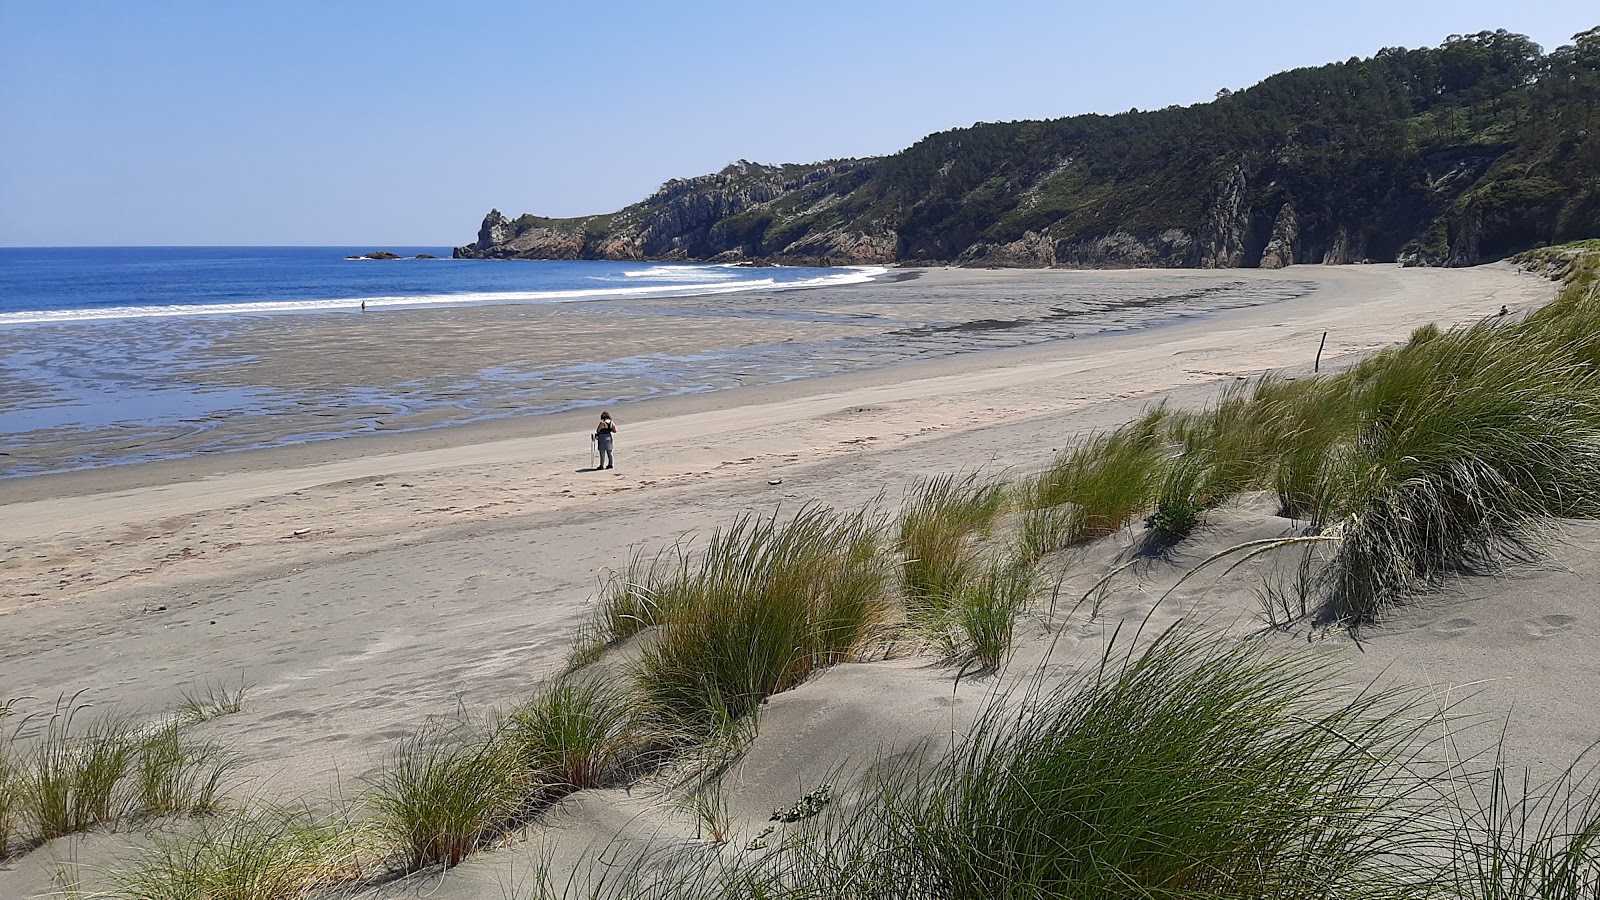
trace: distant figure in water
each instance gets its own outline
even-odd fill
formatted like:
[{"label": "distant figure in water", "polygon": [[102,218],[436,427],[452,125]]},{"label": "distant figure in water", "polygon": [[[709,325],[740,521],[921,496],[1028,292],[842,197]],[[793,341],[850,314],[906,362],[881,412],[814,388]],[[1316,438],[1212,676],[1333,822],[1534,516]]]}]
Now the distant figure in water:
[{"label": "distant figure in water", "polygon": [[618,429],[608,412],[602,412],[594,437],[599,451],[599,463],[595,470],[613,468],[613,447],[614,435]]},{"label": "distant figure in water", "polygon": [[363,313],[366,309],[366,301],[362,300],[360,304],[360,309]]},{"label": "distant figure in water", "polygon": [[1499,311],[1498,316],[1504,316],[1508,314],[1509,310],[1506,305],[1502,305]]}]

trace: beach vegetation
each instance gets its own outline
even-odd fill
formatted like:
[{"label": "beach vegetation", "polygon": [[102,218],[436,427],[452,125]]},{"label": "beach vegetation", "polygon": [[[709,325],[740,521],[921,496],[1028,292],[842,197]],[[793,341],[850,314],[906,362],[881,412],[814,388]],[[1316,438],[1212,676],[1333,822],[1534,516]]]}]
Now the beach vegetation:
[{"label": "beach vegetation", "polygon": [[1448,857],[1453,863],[1451,884],[1453,896],[1475,900],[1508,900],[1512,898],[1538,898],[1542,900],[1593,900],[1600,895],[1600,767],[1596,763],[1594,748],[1548,783],[1536,784],[1525,770],[1520,772],[1500,755],[1487,778],[1463,784],[1464,802],[1457,809]]},{"label": "beach vegetation", "polygon": [[1060,454],[1047,469],[1024,487],[1022,502],[1027,510],[1062,508],[1062,512],[1043,517],[1031,531],[1030,549],[1040,553],[1104,537],[1121,530],[1152,505],[1160,479],[1169,461],[1162,427],[1168,414],[1164,408],[1156,408],[1137,421],[1109,433],[1094,436]]},{"label": "beach vegetation", "polygon": [[25,816],[33,834],[42,842],[109,823],[134,810],[134,798],[124,782],[135,762],[139,742],[131,720],[121,715],[101,716],[82,725],[79,717],[89,708],[75,697],[59,699],[31,753],[24,777]]},{"label": "beach vegetation", "polygon": [[908,614],[914,623],[941,608],[970,580],[979,561],[976,540],[987,536],[1007,497],[1004,485],[972,474],[938,476],[918,483],[909,491],[901,510],[896,548],[905,562],[899,567]]},{"label": "beach vegetation", "polygon": [[818,670],[850,658],[881,630],[890,612],[890,575],[882,547],[882,524],[871,509],[845,515],[819,506],[808,506],[787,520],[748,514],[712,535],[703,553],[668,586],[675,600],[663,612],[657,631],[632,667],[635,689],[665,728],[704,730],[714,724],[718,709],[737,719],[751,714],[765,697],[797,686]]},{"label": "beach vegetation", "polygon": [[176,716],[185,725],[197,724],[240,712],[244,709],[246,696],[252,686],[241,676],[237,685],[222,683],[207,683],[185,691],[176,709]]},{"label": "beach vegetation", "polygon": [[1011,559],[991,564],[982,576],[972,579],[957,591],[949,608],[944,632],[946,655],[972,664],[979,672],[992,672],[1001,668],[1010,653],[1018,614],[1031,600],[1035,575],[1033,567],[1023,560]]},{"label": "beach vegetation", "polygon": [[239,764],[238,755],[214,742],[195,739],[186,734],[182,721],[168,721],[146,730],[139,739],[134,767],[135,789],[135,810],[141,814],[190,815],[215,812],[219,808],[223,778]]},{"label": "beach vegetation", "polygon": [[540,688],[532,698],[515,708],[508,718],[503,737],[518,769],[549,794],[611,785],[626,777],[651,743],[636,699],[626,682],[615,676],[583,673],[560,676]]},{"label": "beach vegetation", "polygon": [[110,896],[119,900],[301,900],[358,880],[365,874],[361,858],[369,852],[370,835],[362,827],[346,821],[329,820],[306,809],[267,807],[201,820],[193,834],[158,837],[133,868],[113,874]]},{"label": "beach vegetation", "polygon": [[1331,570],[1333,598],[1341,615],[1357,621],[1369,620],[1408,593],[1432,584],[1451,571],[1491,571],[1506,562],[1531,559],[1543,552],[1555,517],[1593,518],[1600,510],[1600,375],[1575,359],[1569,346],[1544,340],[1536,331],[1481,324],[1378,355],[1365,366],[1356,390],[1356,434],[1327,458],[1311,525],[1340,539]]},{"label": "beach vegetation", "polygon": [[378,839],[392,852],[402,870],[409,872],[437,865],[451,867],[459,864],[469,853],[503,833],[524,809],[528,797],[540,787],[519,765],[519,761],[499,729],[485,731],[459,724],[430,724],[396,744],[382,770],[370,780],[368,798]]}]

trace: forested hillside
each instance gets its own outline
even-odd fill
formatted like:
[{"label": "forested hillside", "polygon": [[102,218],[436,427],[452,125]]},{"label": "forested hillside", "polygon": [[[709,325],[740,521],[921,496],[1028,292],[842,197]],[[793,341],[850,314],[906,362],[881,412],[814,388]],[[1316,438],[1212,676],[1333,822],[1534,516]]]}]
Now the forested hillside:
[{"label": "forested hillside", "polygon": [[741,161],[714,175],[670,182],[646,200],[609,215],[567,219],[487,217],[476,243],[456,250],[459,257],[761,260],[834,263],[916,261],[1001,265],[1272,267],[1301,262],[1396,261],[1426,265],[1468,265],[1543,244],[1600,236],[1600,27],[1547,54],[1526,37],[1502,31],[1448,37],[1437,49],[1385,49],[1369,58],[1283,72],[1240,92],[1221,91],[1213,102],[1161,110],[976,125],[931,135],[892,157],[769,167]]}]

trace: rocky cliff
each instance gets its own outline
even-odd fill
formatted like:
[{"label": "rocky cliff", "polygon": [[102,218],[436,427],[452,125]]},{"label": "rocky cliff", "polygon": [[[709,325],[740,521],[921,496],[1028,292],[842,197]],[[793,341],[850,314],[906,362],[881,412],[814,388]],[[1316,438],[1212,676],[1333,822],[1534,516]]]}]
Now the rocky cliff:
[{"label": "rocky cliff", "polygon": [[1275,268],[1306,262],[1398,261],[1410,265],[1469,265],[1541,244],[1600,235],[1600,41],[1598,28],[1547,55],[1522,36],[1500,31],[1448,38],[1438,49],[1385,50],[1369,59],[1289,72],[1196,106],[1034,122],[989,123],[936,134],[893,156],[802,165],[763,165],[740,161],[715,174],[669,182],[645,200],[611,214],[565,219],[489,212],[474,243],[455,249],[461,258],[736,260],[834,264],[902,262],[1000,266]]}]

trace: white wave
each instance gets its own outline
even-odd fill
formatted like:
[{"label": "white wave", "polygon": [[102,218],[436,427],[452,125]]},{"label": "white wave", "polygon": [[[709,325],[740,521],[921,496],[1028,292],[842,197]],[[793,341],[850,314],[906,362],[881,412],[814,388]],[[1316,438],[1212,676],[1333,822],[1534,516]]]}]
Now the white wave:
[{"label": "white wave", "polygon": [[572,302],[654,296],[693,296],[767,290],[772,291],[857,284],[871,281],[889,271],[883,267],[858,265],[833,274],[783,283],[771,278],[703,284],[670,284],[633,287],[532,292],[494,292],[257,302],[228,304],[136,306],[67,310],[0,313],[0,326],[31,324],[66,323],[124,319],[263,313],[301,313],[338,310],[358,310],[364,301],[367,308],[404,308],[520,302]]},{"label": "white wave", "polygon": [[655,266],[640,270],[626,271],[621,274],[627,278],[637,278],[658,281],[713,281],[726,280],[730,277],[726,268],[721,266],[665,265]]}]

